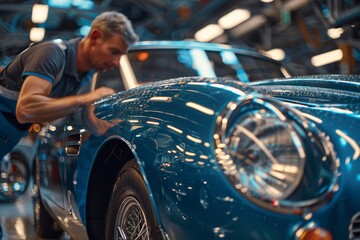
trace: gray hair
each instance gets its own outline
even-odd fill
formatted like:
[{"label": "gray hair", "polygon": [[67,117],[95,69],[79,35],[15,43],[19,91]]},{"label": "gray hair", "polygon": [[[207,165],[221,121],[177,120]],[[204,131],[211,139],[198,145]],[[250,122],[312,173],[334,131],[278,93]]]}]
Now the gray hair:
[{"label": "gray hair", "polygon": [[95,29],[99,29],[100,30],[104,33],[106,39],[107,38],[112,37],[116,33],[120,34],[128,45],[133,43],[137,41],[139,38],[137,34],[135,32],[130,21],[124,14],[114,11],[110,11],[108,12],[104,12],[97,16],[93,21],[91,26],[91,30]]}]

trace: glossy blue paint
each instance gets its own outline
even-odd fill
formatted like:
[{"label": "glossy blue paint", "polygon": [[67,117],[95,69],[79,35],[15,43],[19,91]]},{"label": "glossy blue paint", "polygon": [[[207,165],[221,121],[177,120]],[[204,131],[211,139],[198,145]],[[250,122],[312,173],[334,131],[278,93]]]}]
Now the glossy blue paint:
[{"label": "glossy blue paint", "polygon": [[[152,190],[155,203],[165,230],[170,229],[175,225],[181,225],[183,230],[177,230],[172,237],[178,236],[189,237],[202,237],[206,231],[209,238],[224,236],[232,238],[243,237],[251,238],[256,236],[260,239],[266,238],[271,235],[274,239],[290,239],[294,234],[292,227],[305,225],[306,221],[300,215],[293,215],[280,214],[276,216],[277,221],[269,221],[269,217],[274,219],[274,213],[254,207],[248,201],[238,194],[224,177],[213,154],[212,137],[209,133],[213,132],[216,117],[224,107],[224,102],[236,101],[253,92],[234,82],[230,88],[217,83],[211,83],[211,79],[206,82],[190,82],[196,79],[184,79],[152,84],[126,93],[120,93],[98,106],[99,117],[109,120],[116,116],[124,121],[116,129],[131,129],[132,125],[127,125],[128,122],[137,122],[132,126],[138,126],[128,140],[135,146],[139,162],[143,167],[144,173]],[[326,109],[322,111],[319,106],[311,108],[298,108],[302,111],[320,119],[327,117],[331,119],[338,119]],[[341,139],[331,133],[333,127],[330,121],[325,121],[317,126],[329,134],[330,138]],[[314,219],[319,218],[316,224],[320,226],[325,226],[328,213],[322,213],[323,209],[318,212],[313,212]],[[213,116],[186,106],[186,102],[193,102],[213,111]],[[171,100],[153,103],[149,100],[155,97],[166,97]],[[116,100],[124,102],[129,99],[136,99],[125,104],[116,104]],[[201,141],[195,142],[190,140],[185,136],[191,136]],[[262,231],[258,232],[258,227],[254,222],[262,224]],[[329,203],[326,208],[335,209],[334,203]],[[181,134],[173,130],[169,126],[181,130]],[[205,202],[201,197],[201,193],[207,195]],[[241,95],[235,94],[234,89],[238,89]],[[213,183],[215,175],[218,182]],[[325,110],[326,116],[320,116]],[[356,126],[350,122],[347,126]],[[240,229],[232,233],[231,229]],[[285,235],[283,229],[289,229]],[[206,160],[199,157],[205,156]],[[209,219],[216,219],[211,222]],[[212,198],[208,196],[218,196]]]},{"label": "glossy blue paint", "polygon": [[[112,187],[124,163],[134,158],[138,164],[149,194],[152,207],[160,228],[171,239],[296,239],[296,235],[301,228],[321,227],[330,231],[334,239],[348,239],[352,219],[360,210],[358,189],[359,149],[360,135],[357,129],[360,119],[360,85],[357,79],[338,76],[315,76],[292,79],[277,79],[246,84],[237,81],[217,78],[186,77],[151,83],[118,93],[95,104],[97,117],[118,124],[101,137],[90,136],[76,116],[62,122],[56,122],[44,129],[39,150],[39,157],[42,199],[46,202],[48,209],[59,221],[72,237],[91,235],[96,237],[102,231]],[[232,112],[238,119],[244,114],[235,106],[245,101],[264,102],[262,109],[272,108],[301,135],[300,148],[304,152],[305,168],[297,187],[290,196],[270,202],[251,196],[239,186],[235,187],[216,152],[221,144],[217,142],[218,126],[227,122],[231,118],[220,118],[224,112]],[[280,141],[275,137],[256,143],[266,145],[269,151]],[[279,179],[287,173],[280,171]],[[321,149],[326,150],[322,156]]]},{"label": "glossy blue paint", "polygon": [[[273,239],[289,238],[294,234],[291,228],[295,225],[302,225],[303,221],[300,216],[282,215],[277,222],[269,221],[274,213],[255,208],[249,202],[234,191],[233,187],[225,178],[215,159],[212,134],[217,115],[225,107],[223,102],[237,101],[240,97],[235,90],[244,95],[244,91],[250,91],[235,82],[228,82],[229,85],[223,85],[217,82],[210,83],[216,79],[197,80],[191,79],[176,80],[152,84],[117,95],[97,106],[99,115],[102,119],[111,120],[117,118],[123,121],[111,131],[116,132],[121,129],[131,134],[126,140],[134,145],[139,164],[143,166],[144,175],[148,182],[164,228],[172,238],[186,239],[193,238],[203,239],[228,237],[233,238],[243,237],[248,238],[265,238],[269,236],[271,231]],[[190,101],[213,111],[208,114],[187,106]],[[172,101],[158,102],[152,102],[153,97],[169,97]],[[262,225],[262,231],[258,231],[258,225],[253,225],[252,220]],[[135,131],[130,130],[136,125]],[[120,101],[127,103],[116,104]],[[174,226],[183,226],[175,229]],[[129,99],[137,99],[128,102]]]}]

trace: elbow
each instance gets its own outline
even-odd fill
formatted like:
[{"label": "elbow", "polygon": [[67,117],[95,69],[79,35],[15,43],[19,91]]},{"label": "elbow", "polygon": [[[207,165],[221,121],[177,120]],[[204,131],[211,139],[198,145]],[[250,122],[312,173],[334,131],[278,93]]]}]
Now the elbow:
[{"label": "elbow", "polygon": [[23,124],[27,123],[31,123],[31,121],[29,117],[30,115],[26,110],[24,107],[18,106],[17,105],[16,112],[16,118],[19,123]]}]

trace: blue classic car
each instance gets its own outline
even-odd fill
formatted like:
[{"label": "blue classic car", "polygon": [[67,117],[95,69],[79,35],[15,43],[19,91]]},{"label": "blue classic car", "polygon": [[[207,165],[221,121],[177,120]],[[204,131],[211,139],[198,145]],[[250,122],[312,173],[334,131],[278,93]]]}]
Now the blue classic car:
[{"label": "blue classic car", "polygon": [[[64,230],[74,239],[288,239],[355,239],[360,237],[360,196],[358,192],[360,161],[359,135],[360,113],[360,77],[328,76],[316,76],[258,81],[247,83],[226,76],[184,77],[165,80],[151,79],[140,81],[139,73],[128,60],[123,60],[121,76],[112,77],[111,73],[99,74],[93,86],[121,84],[126,89],[94,104],[98,118],[116,123],[107,133],[99,137],[92,135],[84,127],[76,113],[68,118],[59,120],[44,127],[40,134],[38,151],[35,163],[34,206],[36,234],[42,238],[59,237]],[[155,81],[146,85],[139,82]]]}]

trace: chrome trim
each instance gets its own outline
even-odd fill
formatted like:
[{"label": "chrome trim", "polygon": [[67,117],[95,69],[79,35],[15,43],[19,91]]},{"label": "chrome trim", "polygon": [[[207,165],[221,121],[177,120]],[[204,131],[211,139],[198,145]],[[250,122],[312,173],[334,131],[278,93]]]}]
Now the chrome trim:
[{"label": "chrome trim", "polygon": [[[310,120],[299,114],[298,110],[291,108],[272,98],[254,95],[248,95],[247,97],[236,102],[230,102],[220,115],[217,117],[214,135],[214,146],[215,154],[220,165],[229,181],[231,182],[240,194],[256,204],[273,211],[296,214],[304,214],[308,213],[317,207],[328,202],[331,198],[334,191],[337,180],[337,169],[335,153],[333,149],[333,146],[328,137],[313,124]],[[228,173],[225,169],[236,168],[236,164],[230,157],[230,151],[228,147],[230,140],[227,134],[233,120],[241,111],[245,107],[250,104],[255,104],[261,107],[285,116],[284,121],[288,121],[288,118],[303,128],[306,133],[306,138],[309,138],[320,143],[326,155],[326,158],[331,162],[332,180],[328,187],[327,192],[322,195],[312,199],[303,201],[287,201],[286,199],[276,201],[276,204],[265,199],[257,198],[248,194],[243,189],[235,187],[238,185],[237,177]],[[224,160],[224,156],[229,156],[228,160]]]},{"label": "chrome trim", "polygon": [[[360,212],[357,212],[352,218],[349,225],[349,239],[352,240],[359,239],[360,237]],[[358,226],[357,228],[353,228],[356,226]],[[356,237],[354,233],[354,231],[356,233]]]},{"label": "chrome trim", "polygon": [[199,48],[206,51],[217,51],[230,50],[236,53],[269,60],[278,64],[281,65],[280,62],[277,61],[250,48],[239,48],[224,44],[211,43],[207,42],[187,41],[169,41],[163,40],[165,41],[140,41],[130,45],[128,51],[128,52],[140,50],[149,50],[156,49],[154,50],[165,49],[190,49]]},{"label": "chrome trim", "polygon": [[80,154],[80,150],[82,142],[82,134],[78,133],[74,133],[66,137],[64,144],[64,148],[66,156],[71,157],[76,157]]},{"label": "chrome trim", "polygon": [[139,86],[138,82],[133,69],[132,68],[131,64],[127,55],[122,55],[120,59],[120,63],[119,67],[121,76],[123,79],[124,85],[126,90],[134,88],[138,86]]}]

